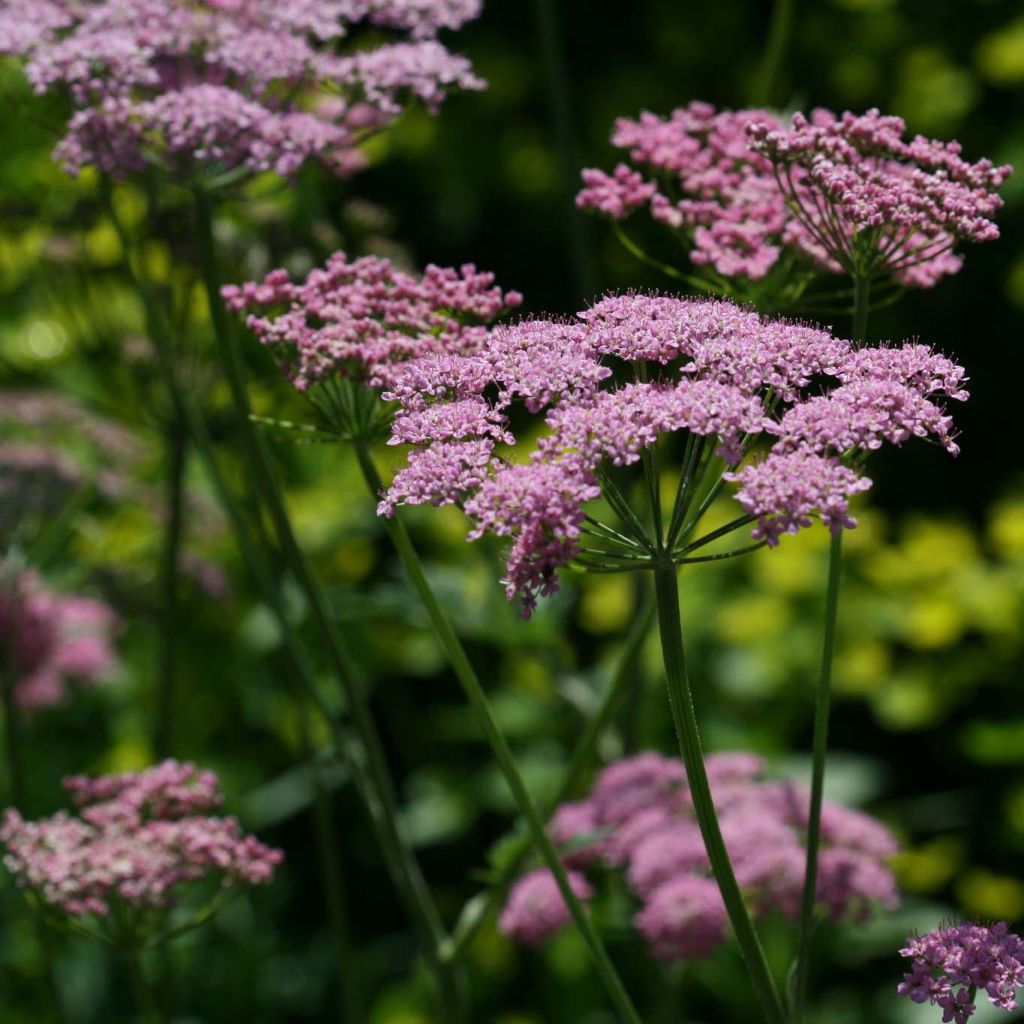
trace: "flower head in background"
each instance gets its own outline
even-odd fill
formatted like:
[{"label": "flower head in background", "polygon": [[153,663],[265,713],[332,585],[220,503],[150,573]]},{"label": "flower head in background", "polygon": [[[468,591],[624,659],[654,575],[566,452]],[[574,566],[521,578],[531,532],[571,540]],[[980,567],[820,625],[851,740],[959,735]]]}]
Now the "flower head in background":
[{"label": "flower head in background", "polygon": [[402,271],[386,258],[369,256],[352,259],[340,251],[300,283],[293,283],[285,270],[273,270],[263,281],[223,287],[223,295],[231,311],[248,313],[247,327],[274,354],[290,382],[324,408],[332,422],[349,420],[351,411],[338,407],[338,382],[349,380],[374,388],[393,387],[401,368],[410,360],[430,355],[446,358],[474,353],[487,339],[489,323],[521,303],[521,295],[495,286],[493,275],[466,264],[457,269],[428,265],[422,276]]},{"label": "flower head in background", "polygon": [[61,594],[49,589],[35,572],[24,571],[0,581],[0,675],[4,685],[11,686],[15,703],[24,710],[36,710],[60,705],[68,699],[68,683],[73,680],[88,685],[109,679],[118,662],[111,640],[118,620],[111,608],[98,600]]},{"label": "flower head in background", "polygon": [[[560,806],[548,827],[553,840],[561,849],[581,895],[594,895],[582,872],[588,868],[623,871],[630,889],[641,904],[632,921],[658,958],[670,962],[707,957],[723,944],[729,931],[726,910],[711,872],[681,763],[648,751],[606,766],[585,800]],[[726,753],[708,756],[706,764],[724,838],[740,886],[755,916],[775,911],[794,919],[799,911],[804,875],[808,799],[802,789],[791,783],[763,779],[764,763],[752,754]],[[881,823],[862,813],[827,802],[824,806],[817,900],[832,920],[861,919],[878,906],[893,907],[898,901],[894,878],[885,861],[897,850],[895,839]],[[537,946],[569,920],[551,875],[537,870],[523,878],[512,890],[498,925],[507,936]]]},{"label": "flower head in background", "polygon": [[1010,930],[1004,921],[991,926],[965,923],[943,927],[910,939],[899,955],[912,960],[911,967],[896,990],[918,1004],[929,1003],[943,1009],[942,1021],[966,1024],[977,1009],[975,1000],[982,992],[994,1006],[1005,1011],[1018,1009],[1016,991],[1024,982],[1024,941]]},{"label": "flower head in background", "polygon": [[79,811],[76,815],[63,812],[37,822],[25,821],[17,811],[9,808],[0,827],[0,840],[6,847],[5,864],[21,888],[31,891],[49,913],[90,919],[101,929],[111,920],[111,941],[126,941],[129,937],[112,934],[127,919],[133,926],[132,942],[160,936],[168,910],[177,904],[189,886],[204,880],[216,880],[223,895],[245,887],[268,883],[284,856],[243,832],[236,818],[215,815],[223,800],[216,775],[170,759],[142,772],[93,778],[71,777],[63,781]]},{"label": "flower head in background", "polygon": [[[355,148],[365,132],[386,126],[414,98],[434,111],[452,90],[484,88],[465,58],[452,54],[435,38],[442,29],[455,29],[479,14],[480,0],[90,0],[0,0],[0,54],[25,57],[28,76],[37,93],[59,88],[68,94],[75,109],[56,154],[72,174],[89,165],[120,176],[153,163],[186,171],[199,164],[219,172],[241,169],[291,175],[309,158],[318,158],[340,174],[356,169],[361,161]],[[367,49],[357,37],[363,30],[377,44]]]},{"label": "flower head in background", "polygon": [[918,137],[906,143],[902,120],[872,111],[860,116],[815,110],[810,121],[798,114],[788,130],[773,115],[761,110],[719,111],[707,103],[693,102],[663,118],[646,111],[637,119],[618,118],[611,143],[629,154],[629,163],[619,163],[611,175],[594,168],[584,170],[577,205],[621,221],[640,209],[671,230],[687,249],[691,262],[724,290],[745,293],[743,284],[760,282],[779,266],[790,279],[777,282],[782,289],[803,279],[800,268],[892,278],[904,285],[926,288],[959,269],[958,243],[990,240],[999,234],[992,218],[1003,203],[995,192],[1012,171],[983,160],[971,165],[960,157],[960,145]]},{"label": "flower head in background", "polygon": [[[899,445],[913,437],[931,438],[955,454],[954,430],[943,401],[966,399],[963,368],[920,344],[858,349],[827,331],[800,323],[763,317],[727,301],[695,301],[657,295],[627,294],[607,297],[567,322],[536,320],[493,328],[473,353],[422,357],[399,366],[385,397],[398,401],[391,442],[415,446],[382,500],[379,511],[388,516],[401,504],[460,504],[472,522],[470,540],[489,532],[509,541],[507,592],[531,611],[537,597],[557,590],[556,570],[572,561],[587,569],[595,557],[619,570],[645,567],[655,546],[615,485],[612,473],[638,462],[673,434],[682,434],[681,485],[665,544],[681,557],[705,509],[692,496],[722,479],[737,485],[736,498],[755,527],[754,539],[770,544],[819,518],[833,530],[854,527],[848,501],[871,484],[861,473],[864,457],[887,442]],[[509,414],[520,403],[532,414],[544,413],[544,430],[534,446],[516,439]],[[603,496],[621,521],[617,528],[594,520],[586,506]]]}]

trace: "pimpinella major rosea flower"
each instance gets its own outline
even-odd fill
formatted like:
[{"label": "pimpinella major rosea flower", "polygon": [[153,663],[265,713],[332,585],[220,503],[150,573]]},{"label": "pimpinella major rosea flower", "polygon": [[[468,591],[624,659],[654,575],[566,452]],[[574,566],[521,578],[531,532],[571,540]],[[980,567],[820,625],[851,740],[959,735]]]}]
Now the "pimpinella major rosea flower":
[{"label": "pimpinella major rosea flower", "polygon": [[991,926],[969,923],[950,925],[910,939],[899,955],[911,959],[911,967],[897,991],[917,1003],[929,1003],[943,1009],[943,1023],[965,1024],[975,1014],[977,997],[982,994],[997,1008],[1008,1011],[1017,1010],[1016,991],[1024,982],[1024,943],[1019,936],[1011,932],[1004,921]]},{"label": "pimpinella major rosea flower", "polygon": [[5,865],[20,886],[30,892],[50,918],[73,918],[113,943],[138,948],[147,941],[159,940],[167,923],[168,913],[192,887],[205,880],[214,881],[221,897],[244,887],[269,883],[283,855],[244,833],[236,819],[215,814],[223,800],[217,777],[192,765],[169,760],[142,772],[92,778],[70,777],[63,781],[79,813],[62,812],[37,822],[25,821],[17,811],[9,808],[0,827],[0,840],[6,848]]},{"label": "pimpinella major rosea flower", "polygon": [[[754,521],[754,540],[771,544],[819,519],[833,530],[853,527],[849,499],[871,485],[861,472],[865,456],[885,443],[901,444],[913,437],[930,438],[955,454],[954,429],[943,403],[966,398],[963,368],[923,345],[858,348],[820,328],[758,315],[733,303],[635,294],[608,297],[568,322],[537,320],[493,328],[473,353],[426,356],[400,366],[384,396],[398,402],[391,443],[415,446],[382,500],[379,511],[388,516],[401,504],[458,504],[471,520],[471,539],[490,532],[508,540],[507,593],[532,610],[537,596],[557,589],[556,571],[569,563],[606,572],[649,567],[656,551],[682,562],[706,540],[691,540],[703,513],[726,481],[733,484],[743,513],[731,527]],[[623,468],[670,453],[680,481],[674,500],[664,508],[658,494],[647,521],[632,508],[619,482]],[[533,447],[516,438],[509,415],[517,404],[544,417],[544,429]],[[604,498],[619,521],[614,525],[597,517],[596,499]]]},{"label": "pimpinella major rosea flower", "polygon": [[68,698],[68,683],[73,680],[85,684],[97,683],[109,678],[117,663],[112,641],[118,619],[114,611],[101,601],[74,595],[65,595],[50,589],[36,573],[26,570],[0,579],[0,685],[11,687],[15,704],[26,711],[57,706]]},{"label": "pimpinella major rosea flower", "polygon": [[[560,806],[549,825],[581,896],[594,896],[584,870],[621,870],[639,905],[632,922],[659,958],[669,962],[702,958],[714,952],[727,938],[728,918],[705,851],[682,763],[648,751],[613,763],[603,770],[586,799]],[[764,779],[764,761],[745,752],[709,755],[706,766],[727,847],[743,894],[755,916],[775,911],[795,919],[800,905],[806,854],[803,839],[807,824],[807,795],[791,782]],[[893,907],[898,899],[894,878],[886,863],[898,847],[889,830],[870,816],[832,803],[825,803],[816,901],[832,920],[864,918],[874,907]],[[535,870],[514,885],[498,924],[506,935],[530,945],[540,944],[568,922],[568,914],[549,874]]]},{"label": "pimpinella major rosea flower", "polygon": [[694,102],[663,117],[645,111],[638,119],[618,118],[611,143],[628,152],[628,162],[620,162],[612,173],[586,168],[576,204],[621,222],[640,210],[671,231],[688,252],[691,263],[721,290],[748,294],[750,285],[767,278],[796,300],[814,271],[843,272],[892,277],[905,286],[929,287],[962,265],[955,249],[963,241],[987,241],[999,234],[992,218],[1003,203],[995,192],[1011,171],[985,160],[970,164],[961,158],[959,145],[921,138],[905,141],[903,120],[871,111],[861,116],[815,111],[810,121],[797,114],[790,129],[763,110],[719,111],[707,103]]},{"label": "pimpinella major rosea flower", "polygon": [[[518,292],[502,290],[494,284],[494,275],[467,264],[457,269],[429,265],[421,275],[401,271],[388,259],[372,256],[353,259],[338,251],[300,283],[293,283],[285,270],[274,270],[262,281],[224,287],[223,295],[231,311],[248,313],[246,324],[255,337],[274,354],[287,378],[319,407],[330,424],[346,433],[356,432],[360,399],[339,386],[347,381],[372,388],[393,387],[399,370],[411,360],[429,355],[444,357],[474,353],[487,339],[489,323],[522,302]],[[423,439],[446,429],[442,422],[423,425]],[[437,406],[435,413],[440,419],[457,417],[460,412]],[[495,424],[501,416],[491,414]]]},{"label": "pimpinella major rosea flower", "polygon": [[308,158],[318,158],[342,174],[360,165],[355,147],[365,132],[383,127],[414,98],[435,110],[451,90],[483,88],[466,59],[452,54],[435,38],[440,30],[457,28],[480,12],[477,0],[95,0],[0,0],[0,54],[25,57],[28,77],[38,93],[58,88],[69,96],[74,110],[56,155],[73,174],[89,164],[118,175],[155,163],[187,171],[198,165],[218,171],[239,169],[293,174]]}]

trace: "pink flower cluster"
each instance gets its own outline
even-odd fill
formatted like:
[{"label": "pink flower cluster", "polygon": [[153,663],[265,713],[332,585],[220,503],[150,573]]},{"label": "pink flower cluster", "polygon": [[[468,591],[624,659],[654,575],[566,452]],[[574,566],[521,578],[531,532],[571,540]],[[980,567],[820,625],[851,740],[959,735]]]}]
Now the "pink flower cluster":
[{"label": "pink flower cluster", "polygon": [[[935,437],[955,454],[952,425],[941,400],[966,398],[963,368],[920,344],[857,349],[821,328],[765,317],[727,301],[695,301],[657,295],[629,294],[605,298],[569,322],[531,321],[493,328],[468,355],[440,354],[413,360],[397,367],[385,397],[400,402],[391,442],[417,444],[381,502],[380,511],[389,516],[399,504],[460,504],[472,521],[471,540],[487,532],[511,540],[506,590],[530,611],[537,597],[557,589],[556,570],[578,555],[586,503],[602,496],[599,475],[603,465],[630,466],[661,437],[680,431],[714,442],[709,446],[735,467],[725,478],[737,484],[737,500],[757,522],[755,537],[774,545],[782,534],[808,526],[815,515],[833,529],[854,526],[848,500],[871,485],[849,462],[885,443],[900,444],[912,437]],[[506,459],[500,446],[513,444],[509,412],[517,400],[531,413],[546,412],[546,430],[530,453]],[[634,382],[620,383],[621,371],[628,365],[645,367]],[[766,456],[744,463],[759,440],[772,444]]]},{"label": "pink flower cluster", "polygon": [[1007,923],[1001,922],[991,926],[964,923],[941,928],[908,940],[907,946],[900,950],[900,956],[912,959],[911,968],[896,991],[918,1004],[929,1003],[943,1009],[943,1023],[966,1024],[977,1008],[973,1000],[977,991],[984,992],[995,1007],[1007,1011],[1017,1010],[1016,991],[1024,982],[1024,940],[1009,931]]},{"label": "pink flower cluster", "polygon": [[[361,160],[355,148],[364,132],[382,127],[416,97],[434,111],[451,90],[484,88],[465,58],[450,53],[435,37],[441,29],[456,28],[479,14],[480,0],[101,0],[86,4],[71,0],[0,0],[0,53],[27,58],[27,75],[38,93],[61,87],[69,93],[75,109],[56,154],[72,174],[91,164],[115,175],[139,169],[152,161],[187,170],[197,163],[225,171],[237,168],[291,175],[309,158],[319,158],[341,174],[357,168]],[[338,53],[339,44],[360,24],[395,31],[397,37],[372,49]]]},{"label": "pink flower cluster", "polygon": [[[548,828],[572,872],[573,888],[582,899],[594,894],[582,872],[589,867],[623,871],[632,893],[642,902],[633,923],[660,959],[670,961],[707,957],[727,939],[728,916],[711,872],[681,763],[648,751],[604,768],[587,799],[559,807]],[[798,914],[803,887],[808,796],[790,782],[764,780],[762,759],[745,753],[709,755],[706,763],[723,834],[738,881],[755,915],[776,911],[793,919]],[[817,899],[832,919],[861,918],[877,905],[894,906],[898,900],[894,879],[885,862],[898,848],[886,827],[865,814],[826,802],[823,811]],[[506,936],[537,946],[569,922],[568,912],[549,873],[537,870],[521,879],[512,890],[498,924]]]},{"label": "pink flower cluster", "polygon": [[23,709],[32,710],[56,706],[67,700],[67,682],[71,679],[92,684],[108,678],[118,662],[110,641],[118,618],[108,606],[96,600],[60,594],[49,589],[35,572],[23,571],[0,582],[0,679],[3,685],[12,687],[15,702]]},{"label": "pink flower cluster", "polygon": [[984,241],[998,236],[992,218],[1002,204],[995,192],[1012,170],[986,161],[970,164],[961,159],[959,145],[918,137],[905,143],[903,121],[871,111],[861,116],[816,110],[810,121],[796,114],[791,130],[763,110],[719,111],[707,103],[693,102],[663,118],[645,111],[638,119],[617,119],[611,143],[629,153],[630,163],[619,163],[610,175],[598,169],[585,169],[577,205],[622,220],[644,207],[653,219],[675,231],[688,248],[691,262],[727,279],[762,280],[789,251],[825,270],[890,274],[906,285],[929,287],[962,265],[952,250],[959,241]]},{"label": "pink flower cluster", "polygon": [[236,818],[212,816],[223,800],[216,775],[171,759],[139,773],[92,778],[72,777],[63,781],[79,810],[78,816],[63,812],[37,822],[25,821],[16,810],[7,809],[0,830],[0,840],[7,848],[5,863],[21,887],[31,890],[51,909],[73,916],[96,915],[106,917],[116,901],[137,909],[164,909],[174,904],[184,885],[215,877],[226,887],[268,883],[284,855],[243,833]]},{"label": "pink flower cluster", "polygon": [[263,281],[224,287],[223,295],[231,311],[249,313],[246,323],[259,340],[276,354],[292,384],[303,391],[333,375],[357,377],[375,388],[390,384],[400,363],[430,353],[461,353],[473,351],[487,335],[486,323],[522,302],[520,294],[495,287],[493,274],[479,271],[469,263],[457,269],[428,265],[421,277],[405,273],[383,257],[365,256],[351,261],[344,252],[337,252],[299,284],[293,283],[285,270],[273,270]]}]

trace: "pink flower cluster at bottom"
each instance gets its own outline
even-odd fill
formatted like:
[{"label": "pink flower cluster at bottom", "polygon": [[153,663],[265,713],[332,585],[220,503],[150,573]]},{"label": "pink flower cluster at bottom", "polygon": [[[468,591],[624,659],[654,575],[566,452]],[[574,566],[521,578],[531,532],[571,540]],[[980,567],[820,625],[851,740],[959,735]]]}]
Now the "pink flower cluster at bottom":
[{"label": "pink flower cluster at bottom", "polygon": [[243,833],[237,819],[210,814],[223,802],[217,777],[190,764],[168,760],[143,772],[94,778],[72,777],[63,781],[79,809],[78,816],[63,812],[37,822],[26,821],[15,809],[6,810],[0,829],[0,840],[6,847],[5,865],[21,887],[32,890],[49,908],[72,916],[95,915],[106,918],[117,901],[134,908],[157,909],[172,906],[184,885],[208,878],[219,879],[225,887],[268,883],[284,854]]},{"label": "pink flower cluster at bottom", "polygon": [[[618,761],[603,770],[587,800],[561,805],[549,825],[551,836],[562,851],[574,892],[585,900],[594,892],[582,871],[590,866],[623,870],[630,888],[642,904],[633,921],[657,957],[668,962],[708,956],[726,940],[728,920],[697,824],[683,766],[679,761],[648,752]],[[742,752],[708,756],[707,768],[723,835],[738,881],[755,916],[777,910],[792,919],[799,911],[804,875],[808,799],[803,789],[789,782],[761,779],[764,765],[760,758]],[[885,862],[898,849],[894,837],[881,823],[865,814],[826,801],[823,810],[817,900],[832,919],[864,917],[874,905],[895,906],[898,901],[894,878]],[[498,923],[503,934],[536,947],[569,922],[568,911],[551,875],[543,869],[528,874],[514,886]]]},{"label": "pink flower cluster at bottom", "polygon": [[977,992],[984,992],[994,1006],[1007,1011],[1017,1010],[1016,991],[1024,982],[1024,940],[1009,931],[1007,923],[1001,922],[990,927],[967,923],[936,929],[925,935],[911,938],[899,954],[912,960],[911,967],[897,991],[917,1003],[929,1003],[943,1009],[943,1024],[965,1024],[976,1011],[975,999]]}]

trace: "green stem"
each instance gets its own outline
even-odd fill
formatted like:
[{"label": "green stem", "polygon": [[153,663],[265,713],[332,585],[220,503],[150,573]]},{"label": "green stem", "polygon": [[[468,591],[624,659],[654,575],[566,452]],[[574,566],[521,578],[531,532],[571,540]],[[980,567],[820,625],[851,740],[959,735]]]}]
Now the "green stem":
[{"label": "green stem", "polygon": [[[652,595],[646,595],[633,618],[608,689],[595,714],[589,718],[575,747],[565,774],[551,803],[552,809],[575,795],[592,764],[598,744],[628,697],[638,692],[637,660],[652,625],[654,616],[654,604]],[[482,905],[476,897],[468,903],[460,924],[455,930],[457,937],[445,954],[455,962],[461,959],[484,924],[504,900],[509,887],[534,847],[532,834],[520,835],[490,886]]]},{"label": "green stem", "polygon": [[870,305],[870,292],[871,288],[870,279],[858,274],[854,279],[852,339],[855,343],[864,343],[867,338],[867,323]]},{"label": "green stem", "polygon": [[314,795],[313,810],[314,836],[327,903],[327,914],[333,938],[338,995],[337,1018],[340,1024],[358,1024],[363,1018],[357,975],[353,968],[352,944],[348,926],[348,916],[343,867],[333,826],[331,794],[324,781],[323,766],[314,749],[311,739],[305,704],[299,702],[299,721],[303,754],[309,762]]},{"label": "green stem", "polygon": [[135,949],[124,951],[124,956],[128,971],[133,998],[144,1024],[166,1024],[168,1019],[161,1006],[156,992],[146,976],[141,956]]},{"label": "green stem", "polygon": [[670,706],[696,815],[714,875],[742,952],[765,1019],[770,1024],[786,1024],[786,1015],[760,943],[734,873],[722,836],[709,785],[693,702],[685,666],[676,567],[668,556],[663,556],[655,570],[655,586],[659,624]]},{"label": "green stem", "polygon": [[206,292],[219,356],[230,387],[249,471],[268,510],[285,557],[310,606],[317,627],[324,640],[334,672],[344,688],[353,722],[364,746],[365,762],[360,768],[370,776],[376,807],[370,807],[392,850],[395,865],[400,869],[407,904],[421,937],[421,947],[435,977],[446,1020],[458,1021],[462,1017],[459,982],[451,967],[443,962],[439,952],[448,937],[415,860],[398,831],[398,807],[383,751],[369,707],[364,682],[331,617],[325,595],[295,537],[279,485],[262,440],[251,421],[245,367],[220,294],[221,283],[213,234],[212,212],[208,196],[200,189],[194,194],[200,269]]},{"label": "green stem", "polygon": [[168,489],[160,574],[160,658],[154,734],[154,750],[158,761],[170,756],[175,747],[176,689],[176,652],[178,641],[178,589],[184,522],[184,480],[187,463],[187,438],[177,401],[166,434],[167,481]]},{"label": "green stem", "polygon": [[796,0],[775,0],[766,48],[753,97],[754,106],[772,105],[774,99],[775,87],[792,31],[796,4]]},{"label": "green stem", "polygon": [[[823,646],[816,696],[813,730],[812,765],[812,781],[808,817],[806,866],[801,906],[798,949],[792,981],[792,1004],[794,1024],[803,1020],[806,1003],[813,930],[821,820],[827,752],[832,673],[838,620],[838,607],[842,554],[842,529],[832,534],[829,556]],[[855,344],[866,340],[870,295],[870,280],[862,275],[855,275],[853,279],[854,292],[852,338]]]},{"label": "green stem", "polygon": [[339,675],[360,739],[347,737],[319,692],[315,673],[289,621],[278,575],[270,568],[261,546],[254,541],[239,504],[220,471],[204,419],[178,375],[170,339],[155,290],[135,271],[131,256],[133,246],[113,204],[109,180],[101,178],[102,197],[123,249],[126,271],[145,311],[148,329],[172,395],[221,505],[230,522],[246,567],[279,625],[286,653],[295,668],[295,677],[331,730],[367,812],[387,869],[418,936],[423,953],[437,980],[443,1004],[453,1020],[459,1020],[457,979],[446,965],[441,964],[439,950],[447,939],[418,864],[399,833],[397,801],[373,721],[367,710],[360,686],[353,692],[346,678]]},{"label": "green stem", "polygon": [[832,536],[830,545],[823,650],[817,689],[813,731],[813,755],[812,778],[807,834],[806,867],[801,906],[798,951],[792,986],[792,1004],[794,1024],[798,1024],[803,1018],[806,1001],[814,917],[821,819],[828,738],[831,682],[837,624],[838,602],[841,567],[842,531],[837,529]]},{"label": "green stem", "polygon": [[[407,574],[427,613],[437,638],[476,715],[508,786],[546,865],[553,875],[573,920],[584,939],[596,971],[623,1020],[631,1024],[640,1024],[640,1019],[583,905],[572,889],[564,866],[547,832],[544,821],[520,774],[509,746],[495,719],[485,692],[447,615],[439,603],[428,582],[418,555],[402,522],[397,515],[384,520],[391,540]],[[354,446],[365,481],[375,499],[382,493],[382,483],[365,442],[357,441]]]},{"label": "green stem", "polygon": [[17,705],[13,681],[5,676],[0,676],[0,694],[3,704],[5,758],[8,778],[7,789],[7,805],[24,812],[24,776],[21,744],[20,713]]}]

